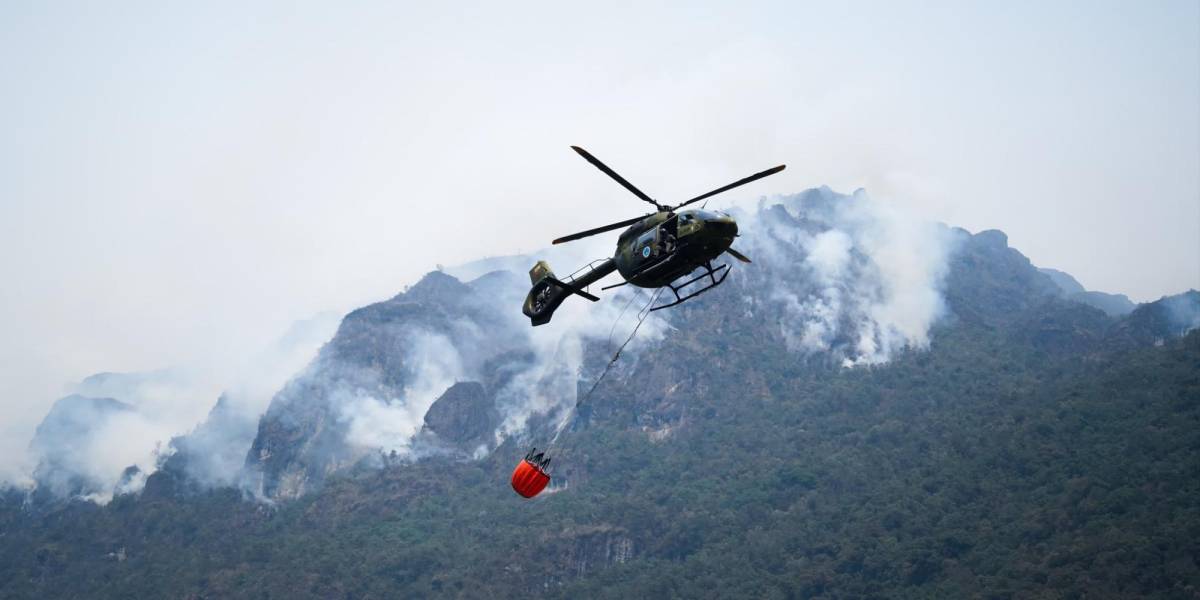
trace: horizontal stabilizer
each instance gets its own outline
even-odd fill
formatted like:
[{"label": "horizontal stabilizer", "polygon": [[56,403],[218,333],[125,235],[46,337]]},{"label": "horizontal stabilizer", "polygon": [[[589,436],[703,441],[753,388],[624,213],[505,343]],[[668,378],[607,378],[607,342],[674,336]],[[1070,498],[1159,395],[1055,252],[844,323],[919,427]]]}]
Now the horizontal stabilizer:
[{"label": "horizontal stabilizer", "polygon": [[585,298],[593,302],[597,302],[599,298],[574,286],[571,285],[549,276],[547,279],[550,283],[567,291]]}]

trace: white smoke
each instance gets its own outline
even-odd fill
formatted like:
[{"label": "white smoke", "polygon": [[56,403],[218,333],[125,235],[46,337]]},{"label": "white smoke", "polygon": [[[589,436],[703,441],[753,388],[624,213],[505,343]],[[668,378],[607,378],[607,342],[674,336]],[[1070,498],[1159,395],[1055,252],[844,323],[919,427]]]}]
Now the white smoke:
[{"label": "white smoke", "polygon": [[[455,318],[448,332],[411,331],[395,336],[404,341],[404,364],[412,366],[403,388],[381,396],[373,386],[357,381],[351,389],[343,387],[330,399],[347,428],[346,443],[363,450],[381,451],[402,458],[416,458],[419,454],[412,444],[431,405],[456,382],[488,379],[484,366],[508,359],[504,384],[491,392],[501,419],[492,442],[497,446],[510,436],[525,436],[530,418],[543,417],[560,424],[570,419],[584,381],[585,347],[612,339],[614,345],[625,338],[636,323],[637,311],[650,297],[644,291],[622,290],[595,304],[569,300],[554,314],[553,325],[533,328],[518,309],[528,288],[523,277],[506,277],[495,283],[482,283],[488,274],[477,263],[452,269],[456,273],[477,276],[471,301],[479,304],[490,321],[484,324],[465,316]],[[659,340],[668,326],[660,319],[650,318],[625,352],[633,359],[639,348]],[[534,260],[522,257],[511,259],[489,259],[481,263],[532,266]],[[559,263],[577,267],[582,261],[574,250]],[[475,448],[472,455],[481,456],[490,449]]]},{"label": "white smoke", "polygon": [[[531,418],[546,418],[559,427],[569,421],[582,394],[587,392],[598,373],[585,372],[586,351],[600,347],[606,360],[627,337],[638,323],[638,312],[650,298],[650,292],[629,286],[605,293],[601,301],[593,303],[574,297],[568,298],[554,314],[550,324],[533,328],[519,308],[530,286],[526,272],[539,259],[548,261],[559,278],[566,278],[592,261],[612,257],[614,240],[610,237],[598,236],[563,246],[555,246],[541,252],[535,257],[518,256],[486,259],[451,268],[449,273],[465,279],[473,279],[495,269],[507,270],[517,275],[511,286],[489,290],[487,301],[505,324],[505,329],[529,355],[503,387],[495,391],[495,401],[502,420],[495,433],[495,445],[511,437],[525,440]],[[670,328],[665,313],[655,313],[646,319],[622,355],[622,363],[633,363],[641,350],[657,343]],[[595,287],[620,281],[617,275],[611,275]],[[475,343],[471,350],[478,351],[487,346]]]},{"label": "white smoke", "polygon": [[[873,201],[861,190],[847,196],[822,188],[760,204],[756,212],[739,216],[745,236],[738,242],[767,268],[765,297],[783,311],[779,330],[790,350],[802,353],[828,353],[845,366],[883,363],[901,348],[927,348],[930,328],[945,311],[941,290],[955,242],[947,227],[922,221],[890,206]],[[780,204],[784,212],[771,208]]]},{"label": "white smoke", "polygon": [[[362,389],[342,390],[330,400],[340,408],[339,418],[348,424],[346,441],[356,447],[394,453],[404,458],[411,454],[411,441],[421,428],[424,417],[435,400],[447,389],[467,375],[462,356],[449,336],[441,333],[420,331],[403,337],[412,340],[405,363],[412,366],[407,385],[394,397],[380,397]],[[460,321],[459,326],[478,331],[474,323]]]},{"label": "white smoke", "polygon": [[[76,495],[104,504],[116,493],[139,492],[149,475],[155,472],[165,458],[177,450],[171,440],[191,432],[185,439],[189,457],[186,473],[201,485],[230,485],[236,481],[255,431],[255,425],[274,392],[316,354],[316,349],[331,336],[338,318],[332,313],[295,323],[275,344],[257,354],[229,379],[229,385],[220,398],[220,426],[204,428],[214,400],[221,391],[217,376],[202,369],[180,367],[142,373],[104,373],[91,376],[70,388],[74,394],[57,402],[38,429],[30,446],[25,470],[7,481],[21,487],[35,487],[59,497]],[[128,478],[124,476],[127,467],[136,467]]]},{"label": "white smoke", "polygon": [[208,404],[216,394],[197,373],[182,368],[143,373],[104,373],[89,377],[72,388],[73,394],[56,402],[37,430],[28,448],[31,471],[30,482],[39,490],[60,497],[78,495],[100,503],[108,503],[119,483],[123,491],[138,491],[130,487],[144,482],[144,476],[122,482],[122,475],[127,467],[136,467],[137,473],[148,474],[155,470],[171,437],[185,432],[203,418]]},{"label": "white smoke", "polygon": [[171,451],[182,449],[187,451],[186,475],[203,487],[231,486],[240,482],[247,452],[253,441],[258,422],[275,393],[312,360],[320,346],[331,338],[340,320],[338,313],[326,312],[296,323],[272,345],[255,356],[240,369],[223,393],[205,421],[184,437],[173,440]]},{"label": "white smoke", "polygon": [[[589,348],[601,350],[605,363],[638,324],[638,311],[649,301],[651,293],[626,286],[598,303],[586,303],[570,298],[555,314],[551,325],[531,329],[526,318],[520,323],[529,333],[535,359],[530,366],[499,393],[497,401],[504,418],[496,433],[497,444],[509,437],[523,438],[529,420],[535,416],[547,416],[561,429],[573,416],[575,407],[601,374],[585,369],[585,355]],[[617,368],[627,367],[636,362],[640,352],[661,340],[670,327],[665,315],[658,313],[646,317],[636,335],[622,352],[622,362]]]},{"label": "white smoke", "polygon": [[1181,294],[1165,297],[1160,300],[1166,313],[1169,326],[1174,330],[1172,333],[1182,336],[1195,329],[1200,328],[1200,293],[1192,290]]},{"label": "white smoke", "polygon": [[38,489],[58,497],[79,496],[101,503],[109,501],[125,469],[133,465],[141,472],[154,469],[160,444],[155,441],[168,439],[170,432],[164,425],[141,414],[133,406],[109,399],[98,399],[75,395],[59,400],[39,428],[30,449],[38,463],[32,475]]},{"label": "white smoke", "polygon": [[[552,325],[534,328],[519,310],[529,286],[527,277],[512,271],[529,269],[536,260],[527,256],[486,259],[451,269],[449,273],[466,279],[471,290],[466,298],[452,298],[452,292],[442,291],[434,302],[464,303],[449,311],[453,316],[442,331],[411,324],[372,324],[378,331],[377,339],[389,339],[390,352],[400,353],[404,368],[399,389],[380,383],[382,374],[356,367],[330,365],[304,377],[328,391],[326,400],[345,429],[344,440],[350,457],[363,457],[380,453],[402,459],[415,459],[425,455],[417,442],[430,406],[456,382],[497,380],[503,382],[488,391],[500,418],[491,447],[512,436],[525,437],[530,420],[538,417],[559,425],[569,420],[590,374],[583,373],[587,350],[611,339],[613,348],[626,337],[637,322],[637,312],[650,297],[644,290],[621,289],[595,305],[571,298],[555,313]],[[567,250],[557,249],[539,256],[572,270],[611,250],[611,246],[583,243]],[[661,318],[652,317],[640,329],[637,338],[624,352],[630,360],[636,358],[639,349],[660,339],[667,326]],[[472,456],[487,455],[489,446],[470,448]],[[559,269],[559,277],[567,277],[571,270]],[[311,460],[328,461],[329,457],[315,456]],[[496,267],[508,273],[497,277]]]}]

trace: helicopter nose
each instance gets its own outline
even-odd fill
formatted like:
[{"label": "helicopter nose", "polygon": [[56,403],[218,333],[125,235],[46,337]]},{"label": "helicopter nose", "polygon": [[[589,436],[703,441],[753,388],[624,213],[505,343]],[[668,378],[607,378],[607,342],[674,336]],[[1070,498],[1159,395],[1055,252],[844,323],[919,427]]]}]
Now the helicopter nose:
[{"label": "helicopter nose", "polygon": [[732,218],[726,217],[718,217],[718,218],[707,220],[704,227],[714,233],[722,236],[733,237],[737,236],[738,228],[737,224]]}]

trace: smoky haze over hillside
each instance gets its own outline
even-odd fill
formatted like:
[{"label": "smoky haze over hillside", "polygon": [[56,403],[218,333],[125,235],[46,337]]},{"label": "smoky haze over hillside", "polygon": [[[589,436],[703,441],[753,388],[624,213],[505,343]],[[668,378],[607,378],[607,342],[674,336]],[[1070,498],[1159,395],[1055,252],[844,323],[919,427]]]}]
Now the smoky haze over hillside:
[{"label": "smoky haze over hillside", "polygon": [[293,325],[276,343],[255,355],[223,389],[205,386],[203,377],[184,368],[144,373],[102,373],[87,378],[72,388],[73,394],[56,402],[38,428],[27,452],[9,456],[4,466],[9,482],[22,486],[32,485],[61,497],[80,495],[106,503],[114,490],[135,491],[172,451],[170,444],[172,438],[189,432],[193,447],[205,446],[193,468],[197,479],[211,485],[233,485],[244,458],[244,442],[247,426],[261,416],[274,392],[308,362],[321,344],[330,339],[339,318],[336,314],[324,314]]},{"label": "smoky haze over hillside", "polygon": [[[568,301],[548,326],[532,328],[517,309],[529,285],[525,271],[535,258],[517,256],[482,260],[430,274],[393,298],[349,313],[322,352],[338,319],[329,315],[296,325],[288,335],[244,370],[249,375],[208,400],[203,416],[172,409],[173,389],[187,389],[187,373],[172,371],[134,375],[102,374],[83,381],[75,395],[60,401],[37,432],[25,472],[42,496],[109,501],[113,493],[137,493],[155,471],[164,467],[196,488],[235,487],[261,498],[293,499],[320,488],[326,477],[356,465],[374,466],[449,455],[478,461],[507,440],[537,444],[575,418],[574,405],[599,372],[597,366],[633,329],[650,293],[636,288],[618,288],[596,304]],[[846,196],[822,187],[734,211],[744,232],[735,245],[754,259],[753,265],[737,265],[728,288],[712,294],[736,297],[739,317],[760,321],[782,343],[795,364],[824,364],[836,370],[886,364],[896,352],[928,350],[936,324],[961,318],[948,309],[945,294],[950,267],[969,233],[924,221],[872,200],[861,190]],[[689,327],[686,309],[659,312],[647,319],[617,365],[615,379],[660,360],[657,350],[665,337]],[[1035,293],[1103,307],[1065,273],[1047,275],[1026,266]],[[563,274],[602,254],[607,244],[593,241],[540,252]],[[1161,303],[1167,330],[1180,334],[1196,327],[1200,311],[1194,297],[1178,296]],[[443,402],[442,412],[459,423],[439,430],[431,406],[465,393],[477,407],[474,416],[457,414],[454,399]],[[1005,234],[993,230],[974,236],[1008,253]],[[478,389],[459,388],[457,382],[482,382]]]},{"label": "smoky haze over hillside", "polygon": [[[573,302],[546,327],[532,328],[516,309],[529,285],[520,268],[484,275],[467,285],[435,273],[392,301],[355,311],[344,321],[338,336],[308,372],[280,395],[262,423],[249,462],[266,473],[263,494],[294,496],[309,488],[306,482],[375,450],[405,458],[419,452],[412,444],[427,410],[455,381],[486,381],[500,416],[493,438],[466,453],[479,458],[509,437],[536,442],[525,429],[531,419],[564,425],[592,373],[587,361],[589,343],[614,348],[635,326],[636,314],[650,297],[646,291],[625,287],[594,306]],[[758,310],[779,320],[779,331],[800,360],[817,353],[832,363],[847,366],[885,362],[895,350],[928,346],[928,330],[942,310],[939,289],[953,241],[948,228],[909,221],[872,203],[862,192],[848,198],[824,188],[764,205],[749,215],[744,247],[757,261],[759,287],[740,286],[748,315]],[[638,332],[640,337],[621,356],[634,366],[669,332],[688,325],[668,311],[654,315]],[[316,452],[281,453],[279,447],[305,439],[305,431],[320,431]],[[379,357],[403,348],[395,362]],[[480,270],[469,264],[463,271]]]},{"label": "smoky haze over hillside", "polygon": [[998,227],[1036,263],[1068,271],[1088,287],[1146,302],[1200,284],[1200,114],[1200,5],[1185,1],[1021,5],[945,2],[919,7],[888,3],[620,4],[606,6],[362,3],[353,7],[260,3],[250,7],[206,3],[113,10],[84,4],[6,3],[0,7],[0,71],[11,86],[0,97],[0,403],[0,455],[19,455],[64,387],[97,372],[149,372],[188,364],[198,388],[185,412],[202,412],[248,361],[294,322],[331,309],[341,313],[391,295],[440,264],[461,264],[483,256],[531,254],[553,236],[631,217],[643,207],[567,149],[582,144],[656,198],[678,200],[768,165],[786,162],[789,169],[732,202],[825,184],[844,191],[865,188],[877,199],[923,217],[976,231]]},{"label": "smoky haze over hillside", "polygon": [[[650,294],[637,288],[620,288],[595,305],[569,301],[554,317],[553,326],[532,328],[517,309],[529,285],[524,273],[535,259],[526,256],[476,261],[448,270],[471,286],[430,275],[395,300],[412,303],[417,316],[394,324],[373,322],[371,306],[351,313],[342,324],[340,336],[304,369],[314,347],[329,336],[329,317],[296,326],[292,334],[245,371],[255,376],[225,391],[203,425],[177,414],[166,420],[153,401],[173,385],[184,387],[185,373],[91,377],[78,391],[84,395],[127,400],[138,407],[128,412],[159,433],[131,435],[101,419],[89,436],[89,454],[143,457],[113,469],[81,464],[58,466],[93,484],[75,492],[106,500],[126,465],[137,465],[143,479],[173,452],[185,451],[177,460],[200,485],[254,485],[241,471],[267,397],[278,391],[266,421],[305,419],[316,409],[337,436],[322,440],[309,462],[343,466],[380,452],[410,459],[439,449],[413,445],[430,405],[458,380],[496,381],[492,400],[499,416],[491,436],[466,452],[477,459],[511,436],[527,439],[530,418],[565,424],[580,393],[586,346],[601,341],[611,349],[629,334]],[[919,220],[871,201],[863,191],[846,197],[824,188],[734,211],[744,224],[738,246],[753,257],[764,288],[744,288],[744,311],[779,316],[778,328],[799,361],[811,355],[845,366],[883,363],[899,348],[927,348],[929,327],[945,312],[940,290],[955,240],[948,228]],[[563,274],[607,253],[611,241],[603,238],[541,252]],[[653,347],[667,332],[685,325],[666,311],[646,320],[622,361],[636,363],[641,348]],[[33,466],[46,462],[53,439],[41,434],[34,446]],[[281,370],[291,367],[296,377],[284,387]],[[395,363],[381,362],[375,353],[398,354]],[[363,326],[365,339],[353,336]],[[169,438],[191,432],[171,444]]]}]

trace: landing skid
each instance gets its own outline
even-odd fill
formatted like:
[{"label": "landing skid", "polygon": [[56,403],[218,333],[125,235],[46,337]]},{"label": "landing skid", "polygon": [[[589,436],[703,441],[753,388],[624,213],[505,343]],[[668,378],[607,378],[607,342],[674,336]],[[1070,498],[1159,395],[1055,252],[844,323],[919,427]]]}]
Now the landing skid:
[{"label": "landing skid", "polygon": [[[723,264],[714,269],[710,261],[706,261],[703,265],[705,272],[681,284],[668,283],[665,287],[669,288],[676,297],[675,301],[652,308],[651,312],[675,306],[714,288],[723,283],[729,272],[729,264]],[[708,284],[694,292],[684,296],[680,295],[681,290],[706,277],[710,279],[712,283]]]}]

